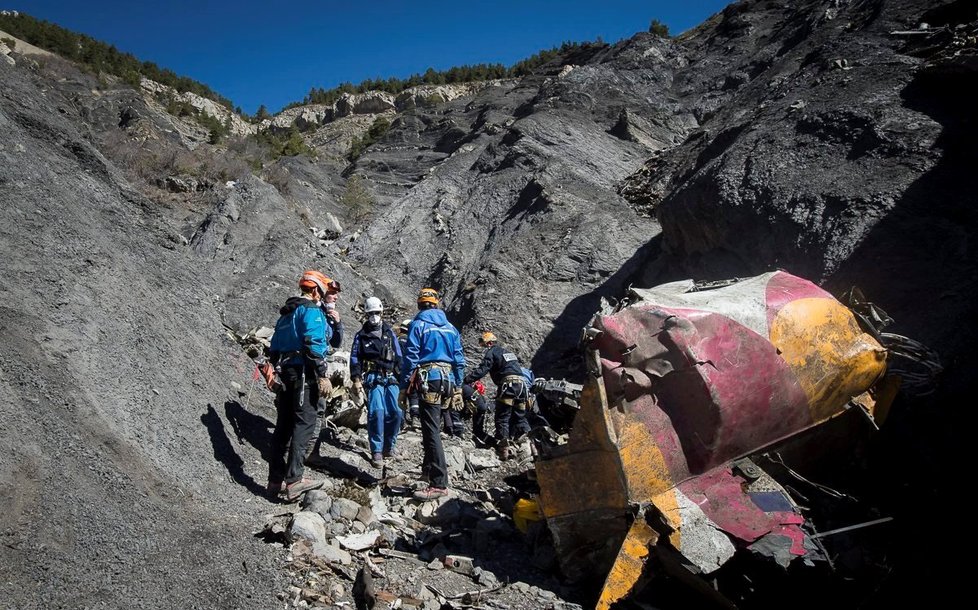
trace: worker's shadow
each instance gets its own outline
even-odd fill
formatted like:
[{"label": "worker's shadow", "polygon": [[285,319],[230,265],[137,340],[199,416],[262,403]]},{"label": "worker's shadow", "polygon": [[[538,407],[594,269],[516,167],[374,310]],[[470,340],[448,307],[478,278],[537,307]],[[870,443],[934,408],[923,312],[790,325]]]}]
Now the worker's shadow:
[{"label": "worker's shadow", "polygon": [[359,447],[346,441],[337,433],[338,428],[325,421],[310,456],[306,461],[306,465],[318,471],[345,479],[352,479],[363,485],[377,485],[383,478],[383,469],[373,468],[369,462],[371,455],[368,450]]},{"label": "worker's shadow", "polygon": [[227,400],[225,404],[225,415],[237,438],[238,444],[247,443],[259,451],[263,460],[268,463],[271,458],[274,423],[262,416],[251,412],[238,402],[233,400]]},{"label": "worker's shadow", "polygon": [[[233,480],[258,496],[265,497],[265,487],[245,472],[243,459],[239,456],[234,445],[228,436],[220,416],[212,405],[208,404],[206,412],[200,416],[201,421],[208,430],[214,453],[214,457],[226,467]],[[231,413],[246,412],[239,404],[233,401],[228,401],[225,406],[226,415],[237,435],[239,444],[246,439],[242,434],[242,430],[253,430],[259,426],[250,422],[246,425],[242,425],[240,416],[236,419]],[[268,449],[260,449],[268,446],[268,440],[257,445],[249,439],[249,443],[257,447],[265,455]],[[266,429],[263,436],[270,440],[270,435]],[[252,417],[267,423],[263,418],[247,414]]]}]

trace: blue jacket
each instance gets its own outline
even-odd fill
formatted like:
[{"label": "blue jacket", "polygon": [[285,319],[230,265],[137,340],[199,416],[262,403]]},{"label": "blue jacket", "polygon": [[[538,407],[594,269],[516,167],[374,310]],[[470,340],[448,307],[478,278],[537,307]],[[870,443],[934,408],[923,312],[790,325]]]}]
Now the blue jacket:
[{"label": "blue jacket", "polygon": [[325,368],[324,359],[329,352],[329,342],[332,336],[332,331],[323,312],[317,304],[310,300],[300,297],[291,297],[280,310],[280,317],[276,323],[275,331],[271,340],[270,350],[273,362],[280,361],[284,364],[294,364],[301,361],[297,356],[291,355],[283,359],[284,355],[298,353],[319,368]]},{"label": "blue jacket", "polygon": [[[457,330],[447,319],[443,311],[439,309],[426,309],[419,312],[409,326],[405,344],[402,387],[406,387],[411,376],[419,365],[428,362],[443,362],[451,365],[455,386],[461,387],[464,376],[465,362],[460,335]],[[436,369],[432,369],[430,380],[440,379]]]}]

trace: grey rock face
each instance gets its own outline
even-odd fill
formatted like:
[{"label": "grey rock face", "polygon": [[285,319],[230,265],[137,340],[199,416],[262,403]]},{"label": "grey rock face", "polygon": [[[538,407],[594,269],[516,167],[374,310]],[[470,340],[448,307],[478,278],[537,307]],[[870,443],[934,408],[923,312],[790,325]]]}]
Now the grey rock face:
[{"label": "grey rock face", "polygon": [[[574,70],[559,80],[554,76],[483,89],[473,99],[445,104],[436,117],[419,110],[399,117],[384,140],[369,150],[356,165],[375,185],[378,204],[388,222],[371,225],[350,250],[355,266],[375,270],[377,279],[408,309],[419,286],[433,284],[443,291],[451,319],[462,329],[492,327],[504,333],[503,340],[531,364],[542,347],[547,356],[534,362],[543,371],[559,365],[553,356],[573,349],[578,327],[592,312],[599,295],[568,305],[584,292],[603,286],[610,296],[629,273],[621,266],[659,230],[656,221],[637,215],[615,190],[616,183],[640,167],[649,152],[643,145],[608,134],[622,108],[595,91],[622,79],[609,67],[598,65]],[[409,162],[404,153],[409,149],[418,152]],[[467,344],[474,346],[474,335],[466,333]],[[383,269],[398,269],[389,277]]]},{"label": "grey rock face", "polygon": [[[274,564],[279,551],[250,538],[256,519],[228,506],[245,506],[264,492],[265,473],[246,444],[237,444],[231,422],[247,414],[238,402],[228,400],[229,382],[251,383],[235,372],[236,364],[248,366],[222,339],[223,331],[215,306],[216,278],[172,239],[179,229],[159,204],[146,199],[93,143],[101,120],[88,112],[97,83],[94,76],[70,73],[60,85],[25,61],[11,67],[0,60],[0,282],[4,287],[4,305],[0,310],[4,370],[31,370],[32,374],[0,381],[0,411],[4,423],[0,441],[3,470],[18,481],[4,489],[4,513],[19,533],[4,546],[3,604],[19,608],[71,606],[96,597],[107,607],[157,606],[163,598],[178,607],[220,607],[237,598],[241,608],[272,608],[282,578]],[[49,274],[59,296],[39,306],[37,277]],[[193,374],[171,375],[186,365],[189,353],[194,361]],[[114,104],[122,97],[109,90],[99,99]],[[115,578],[105,569],[107,557],[124,578]],[[143,328],[139,342],[133,341],[136,324]],[[120,129],[118,107],[111,128]],[[228,465],[215,458],[217,454],[229,456]]]},{"label": "grey rock face", "polygon": [[3,59],[8,65],[12,66],[16,66],[16,61],[11,55],[12,49],[9,48],[5,42],[0,42],[0,59]]}]

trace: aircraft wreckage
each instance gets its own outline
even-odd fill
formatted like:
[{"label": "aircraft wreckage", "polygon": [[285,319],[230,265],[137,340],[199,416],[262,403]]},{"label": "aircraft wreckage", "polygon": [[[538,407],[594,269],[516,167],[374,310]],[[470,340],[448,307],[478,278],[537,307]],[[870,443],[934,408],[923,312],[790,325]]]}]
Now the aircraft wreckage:
[{"label": "aircraft wreckage", "polygon": [[545,451],[536,461],[540,508],[552,535],[563,573],[572,580],[606,574],[596,607],[604,610],[636,589],[649,577],[652,556],[682,581],[713,572],[741,551],[767,557],[785,566],[794,561],[817,559],[821,551],[813,529],[788,491],[747,457],[855,408],[880,422],[900,385],[900,376],[887,373],[892,352],[879,332],[860,315],[811,282],[779,271],[704,289],[687,280],[633,292],[629,300],[612,310],[596,315],[585,330],[583,342],[588,372],[578,413],[567,442]]}]

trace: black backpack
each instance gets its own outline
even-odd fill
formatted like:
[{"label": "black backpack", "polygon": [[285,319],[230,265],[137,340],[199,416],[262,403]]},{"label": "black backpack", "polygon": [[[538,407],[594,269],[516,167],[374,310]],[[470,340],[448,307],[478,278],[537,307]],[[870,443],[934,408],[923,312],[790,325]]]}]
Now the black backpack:
[{"label": "black backpack", "polygon": [[358,358],[361,363],[371,361],[386,368],[393,368],[396,358],[396,349],[393,343],[398,340],[392,329],[387,323],[383,323],[380,339],[363,333],[358,333]]}]

